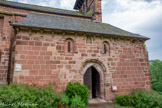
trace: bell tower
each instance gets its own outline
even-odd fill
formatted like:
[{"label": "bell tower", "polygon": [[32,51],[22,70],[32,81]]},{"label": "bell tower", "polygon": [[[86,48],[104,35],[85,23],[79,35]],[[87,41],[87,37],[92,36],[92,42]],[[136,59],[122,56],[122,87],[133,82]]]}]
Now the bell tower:
[{"label": "bell tower", "polygon": [[101,0],[76,0],[76,2],[74,8],[75,10],[79,10],[81,12],[85,14],[92,15],[94,21],[95,20],[99,22],[102,22],[102,13]]}]

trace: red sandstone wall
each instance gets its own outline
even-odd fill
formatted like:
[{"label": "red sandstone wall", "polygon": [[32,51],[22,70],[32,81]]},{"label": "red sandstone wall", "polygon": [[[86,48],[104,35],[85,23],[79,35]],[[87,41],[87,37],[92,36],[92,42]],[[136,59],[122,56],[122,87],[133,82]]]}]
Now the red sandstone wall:
[{"label": "red sandstone wall", "polygon": [[9,52],[10,42],[12,27],[9,25],[8,20],[9,20],[13,18],[9,16],[4,16],[4,19],[2,31],[0,37],[1,35],[1,54],[0,69],[0,83],[5,83],[7,79],[8,64],[9,58]]},{"label": "red sandstone wall", "polygon": [[112,75],[113,81],[113,85],[117,85],[117,86],[119,90],[119,94],[124,94],[128,93],[130,89],[142,89],[151,90],[150,76],[148,58],[148,54],[144,47],[142,43],[137,41],[134,43],[131,42],[131,44],[129,41],[123,42],[115,41],[120,43],[116,44],[114,41],[114,47],[111,48],[111,50],[114,50],[114,56],[118,57],[116,58],[113,57],[108,59],[109,65],[110,66],[114,67],[114,72]]},{"label": "red sandstone wall", "polygon": [[[0,34],[0,36],[1,40],[0,38],[1,45],[0,43],[1,51],[0,68],[0,84],[6,83],[7,81],[7,75],[9,67],[8,64],[9,66],[9,55],[10,45],[13,44],[9,41],[11,41],[11,37],[14,37],[14,32],[13,27],[9,25],[8,21],[11,20],[14,22],[18,22],[22,20],[25,17],[12,15],[7,15],[1,14],[0,17],[3,17],[4,19],[2,31]],[[4,12],[8,13],[6,12],[13,13],[11,12],[15,13],[24,14],[29,14],[30,12],[34,12],[36,11],[32,11],[20,9],[18,9],[4,6],[0,6],[0,12]],[[90,20],[90,19],[82,17],[68,16],[66,16],[64,17],[76,18]],[[13,72],[11,70],[11,75],[10,75],[11,77]],[[65,15],[58,15],[60,16],[64,16]],[[40,13],[42,12],[38,12],[36,13]],[[53,14],[51,15],[55,15],[57,14]],[[45,13],[43,14],[48,14],[46,13]],[[13,46],[12,46],[13,48],[15,47]]]},{"label": "red sandstone wall", "polygon": [[1,47],[0,45],[1,49],[1,53],[0,68],[0,84],[6,83],[7,81],[7,75],[9,67],[8,64],[9,66],[9,56],[11,41],[15,34],[14,33],[13,27],[11,26],[10,25],[8,21],[12,20],[13,22],[17,22],[22,20],[23,18],[24,17],[17,16],[7,15],[3,15],[2,13],[1,18],[3,18],[3,25],[1,33],[0,31],[1,45],[0,43]]},{"label": "red sandstone wall", "polygon": [[[83,83],[84,69],[89,65],[84,65],[87,60],[89,60],[89,63],[94,65],[99,70],[101,79],[101,93],[102,97],[108,100],[112,99],[116,93],[121,94],[125,94],[129,93],[129,90],[134,89],[142,89],[151,90],[149,69],[147,52],[143,47],[143,42],[137,41],[133,42],[129,40],[119,40],[107,38],[102,39],[100,38],[96,38],[92,39],[90,43],[85,36],[59,35],[54,35],[54,37],[50,34],[46,34],[34,33],[30,37],[27,31],[19,32],[16,37],[16,43],[15,64],[22,64],[22,71],[18,72],[14,71],[14,75],[13,80],[14,82],[31,84],[34,83],[40,85],[44,85],[50,82],[55,82],[57,87],[56,86],[56,90],[61,90],[65,88],[66,84],[70,81],[78,81]],[[66,55],[64,47],[67,38],[73,39],[74,43],[74,53],[71,55]],[[104,41],[109,42],[110,46],[110,54],[103,54],[103,48],[102,46]],[[111,84],[118,86],[118,92],[111,92]],[[110,86],[106,86],[104,85],[110,82]],[[103,66],[103,72],[100,65]],[[95,61],[101,61],[98,63]]]}]

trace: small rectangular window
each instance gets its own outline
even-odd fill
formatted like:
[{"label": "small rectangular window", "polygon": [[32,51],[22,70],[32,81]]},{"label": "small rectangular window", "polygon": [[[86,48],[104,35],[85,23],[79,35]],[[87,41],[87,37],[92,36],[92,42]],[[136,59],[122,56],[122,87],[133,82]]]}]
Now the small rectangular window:
[{"label": "small rectangular window", "polygon": [[68,50],[69,54],[71,51],[70,46],[71,48],[70,42],[68,42]]}]

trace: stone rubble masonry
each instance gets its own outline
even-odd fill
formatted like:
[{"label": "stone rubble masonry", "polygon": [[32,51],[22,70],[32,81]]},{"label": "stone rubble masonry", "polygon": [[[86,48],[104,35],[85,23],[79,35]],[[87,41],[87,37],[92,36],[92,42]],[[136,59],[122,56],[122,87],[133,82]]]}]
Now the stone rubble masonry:
[{"label": "stone rubble masonry", "polygon": [[[15,60],[15,64],[22,64],[22,71],[18,72],[14,71],[13,82],[20,83],[32,84],[36,84],[40,86],[46,85],[51,82],[55,82],[56,86],[56,91],[60,91],[60,90],[64,89],[69,81],[77,81],[83,83],[83,77],[85,72],[83,72],[84,64],[86,61],[95,60],[91,62],[97,63],[95,61],[99,61],[104,65],[102,65],[105,70],[103,72],[100,68],[99,64],[93,66],[100,72],[101,80],[101,96],[109,100],[113,99],[115,93],[122,94],[127,94],[130,90],[135,89],[140,89],[151,90],[148,57],[146,49],[143,46],[143,42],[136,40],[136,41],[117,39],[96,37],[91,44],[87,44],[86,41],[87,37],[85,36],[55,34],[54,37],[49,33],[40,34],[39,32],[33,33],[30,37],[28,31],[20,30],[16,37]],[[70,56],[65,53],[65,44],[67,39],[73,40],[73,44],[74,50]],[[103,42],[107,41],[109,44],[110,50],[110,54],[103,54]],[[111,92],[111,85],[116,85],[118,89],[118,92]],[[110,84],[110,86],[105,86],[106,82]]]},{"label": "stone rubble masonry", "polygon": [[[0,17],[3,17],[4,20],[3,25],[2,32],[0,34],[0,48],[1,52],[0,67],[0,84],[8,83],[7,82],[7,75],[9,67],[9,54],[10,46],[12,43],[11,44],[11,39],[14,38],[14,33],[15,35],[14,30],[12,26],[11,27],[8,21],[17,22],[18,22],[24,19],[24,17],[22,16],[14,15],[10,15],[2,14],[0,13]],[[21,9],[18,9],[10,7],[4,6],[0,6],[0,12],[6,13],[15,13],[24,14],[22,15],[26,14],[26,15],[32,12],[41,13],[41,12],[25,10]],[[69,16],[65,16],[65,17],[76,18],[88,20],[90,20],[90,19],[82,17]],[[58,15],[56,14],[49,14],[52,15]],[[43,14],[47,14],[49,13],[45,13]],[[11,49],[14,49],[14,45],[13,48]],[[9,76],[12,77],[12,75]],[[13,73],[12,71],[11,74]],[[58,16],[60,16],[59,14]],[[63,16],[62,14],[61,16]]]}]

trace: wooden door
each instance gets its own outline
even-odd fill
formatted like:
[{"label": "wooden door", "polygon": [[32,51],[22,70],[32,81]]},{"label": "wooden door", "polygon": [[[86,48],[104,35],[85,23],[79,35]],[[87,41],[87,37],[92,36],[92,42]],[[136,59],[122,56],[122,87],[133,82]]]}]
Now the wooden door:
[{"label": "wooden door", "polygon": [[92,67],[88,68],[88,69],[84,75],[84,84],[87,85],[87,86],[89,90],[90,98],[100,98],[100,77],[99,73],[95,68]]}]

